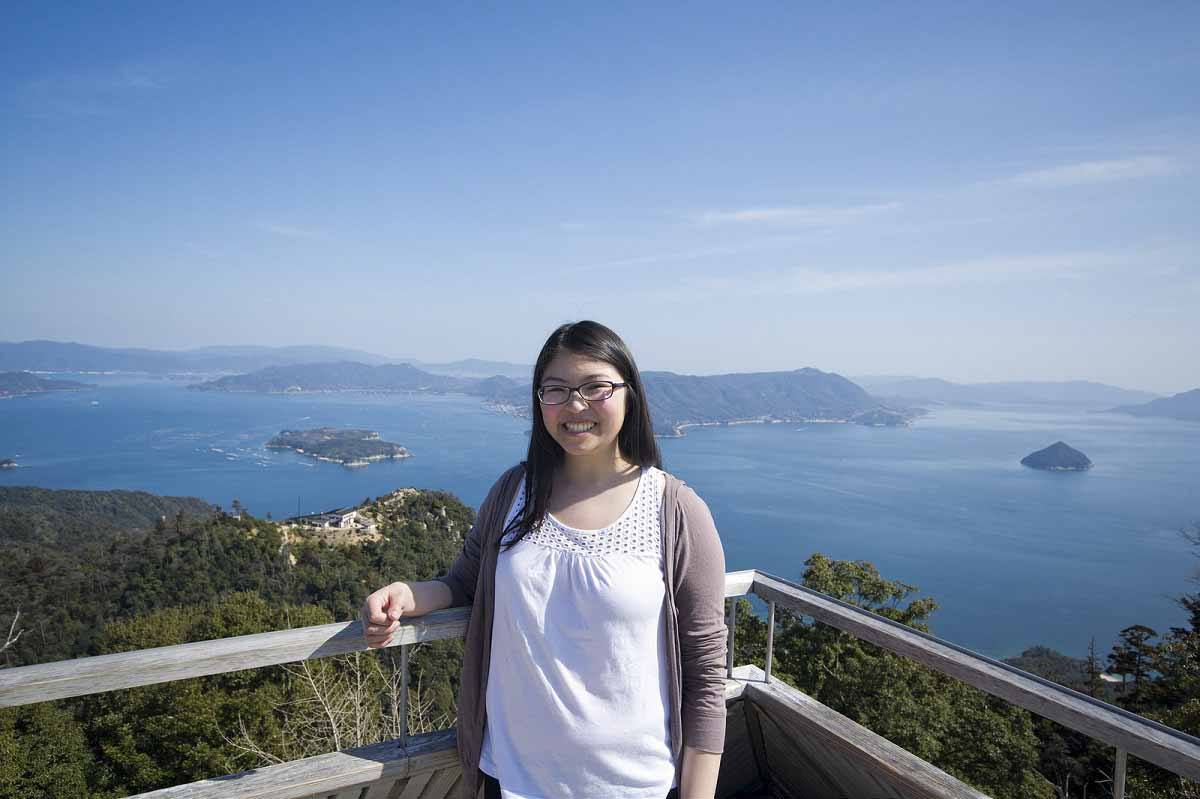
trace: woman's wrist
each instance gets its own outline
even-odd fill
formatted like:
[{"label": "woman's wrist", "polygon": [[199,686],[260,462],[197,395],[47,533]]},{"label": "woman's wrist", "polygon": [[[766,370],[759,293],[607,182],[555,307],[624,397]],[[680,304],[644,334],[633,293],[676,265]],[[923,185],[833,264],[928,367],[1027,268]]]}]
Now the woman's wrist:
[{"label": "woman's wrist", "polygon": [[452,595],[448,586],[440,580],[431,580],[404,584],[410,592],[413,608],[411,615],[423,615],[430,612],[450,607],[452,600]]}]

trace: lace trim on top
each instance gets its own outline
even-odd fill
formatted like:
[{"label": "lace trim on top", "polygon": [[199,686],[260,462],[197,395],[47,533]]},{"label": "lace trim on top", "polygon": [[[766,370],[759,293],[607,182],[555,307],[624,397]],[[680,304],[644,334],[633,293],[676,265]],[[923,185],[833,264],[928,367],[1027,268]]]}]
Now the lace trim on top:
[{"label": "lace trim on top", "polygon": [[[542,523],[522,539],[553,549],[583,556],[598,556],[614,554],[661,555],[661,503],[664,483],[662,473],[655,467],[644,467],[633,499],[618,519],[607,527],[597,530],[581,530],[564,525],[548,513]],[[509,521],[523,510],[526,498],[525,486],[523,481]],[[514,532],[505,536],[505,542],[515,536]]]}]

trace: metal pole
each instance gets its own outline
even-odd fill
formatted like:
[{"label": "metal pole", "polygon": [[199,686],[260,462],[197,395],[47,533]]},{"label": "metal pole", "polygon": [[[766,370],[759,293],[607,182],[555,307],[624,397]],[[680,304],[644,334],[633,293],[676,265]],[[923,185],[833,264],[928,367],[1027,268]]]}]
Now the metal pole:
[{"label": "metal pole", "polygon": [[1118,748],[1116,751],[1116,760],[1113,781],[1113,799],[1124,799],[1125,793],[1127,754],[1125,750]]},{"label": "metal pole", "polygon": [[401,658],[401,667],[400,726],[401,747],[407,749],[408,723],[408,695],[409,673],[409,656],[410,644],[405,644],[400,646]]},{"label": "metal pole", "polygon": [[776,608],[775,601],[771,600],[769,603],[768,626],[768,632],[766,648],[765,673],[765,682],[770,684],[773,658],[773,642],[775,622],[775,612]]},{"label": "metal pole", "polygon": [[734,654],[736,631],[736,615],[737,603],[736,598],[731,598],[730,603],[728,626],[727,676],[731,678],[734,665]]}]

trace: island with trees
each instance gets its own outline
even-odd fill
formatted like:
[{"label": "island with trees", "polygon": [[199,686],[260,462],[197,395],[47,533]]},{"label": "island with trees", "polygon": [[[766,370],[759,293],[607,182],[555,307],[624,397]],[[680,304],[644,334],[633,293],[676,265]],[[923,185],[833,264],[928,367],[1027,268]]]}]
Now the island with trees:
[{"label": "island with trees", "polygon": [[75,381],[48,379],[23,371],[12,371],[8,372],[0,372],[0,399],[54,391],[77,390],[92,388],[95,386]]},{"label": "island with trees", "polygon": [[338,463],[348,467],[366,466],[373,461],[408,458],[412,455],[406,448],[397,444],[381,440],[378,432],[364,429],[348,429],[324,427],[305,430],[284,430],[267,442],[266,447],[274,449],[291,449],[299,453],[321,460]]},{"label": "island with trees", "polygon": [[[920,412],[902,406],[890,407],[842,375],[810,368],[787,371],[738,373],[715,375],[686,375],[663,371],[641,372],[654,428],[659,436],[681,437],[689,427],[755,422],[841,422],[875,426],[904,426]],[[246,374],[228,376],[190,386],[200,391],[283,393],[362,391],[395,393],[458,394],[478,397],[493,410],[529,419],[532,409],[531,383],[502,375],[482,378],[432,374],[407,363],[375,365],[344,361],[273,367]]]},{"label": "island with trees", "polygon": [[1082,452],[1071,447],[1062,441],[1058,441],[1048,447],[1030,454],[1021,460],[1022,465],[1032,468],[1050,471],[1084,471],[1093,467],[1092,461]]}]

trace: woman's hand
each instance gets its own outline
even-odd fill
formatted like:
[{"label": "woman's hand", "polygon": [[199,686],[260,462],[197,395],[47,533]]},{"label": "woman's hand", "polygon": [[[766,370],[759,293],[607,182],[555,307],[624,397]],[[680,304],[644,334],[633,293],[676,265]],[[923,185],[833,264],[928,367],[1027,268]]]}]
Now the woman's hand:
[{"label": "woman's hand", "polygon": [[379,648],[385,645],[391,636],[399,626],[399,619],[403,616],[418,615],[413,591],[409,584],[404,582],[394,582],[370,594],[363,603],[360,613],[364,636],[369,648]]}]

